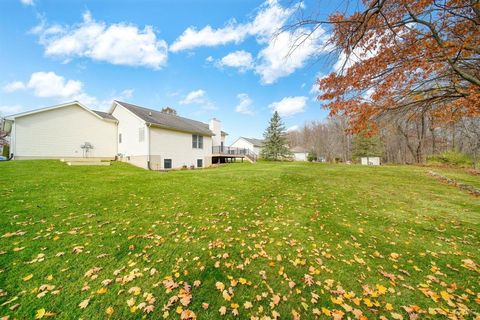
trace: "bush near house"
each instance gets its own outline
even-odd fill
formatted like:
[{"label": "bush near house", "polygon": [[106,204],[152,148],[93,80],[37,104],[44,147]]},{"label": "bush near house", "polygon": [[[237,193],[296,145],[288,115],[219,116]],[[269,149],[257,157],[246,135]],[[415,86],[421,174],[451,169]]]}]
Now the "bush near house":
[{"label": "bush near house", "polygon": [[10,155],[10,149],[9,145],[4,145],[3,148],[2,152],[2,156],[7,157],[7,159]]},{"label": "bush near house", "polygon": [[259,162],[255,164],[234,164],[210,170],[178,170],[167,174],[142,170],[120,162],[108,167],[70,167],[57,161],[11,161],[0,163],[0,210],[2,217],[0,224],[0,315],[18,319],[44,318],[49,319],[245,319],[265,317],[287,319],[342,318],[395,319],[449,317],[471,319],[479,317],[478,298],[479,293],[480,201],[468,193],[443,183],[426,174],[429,168],[398,166],[375,167],[291,162]]}]

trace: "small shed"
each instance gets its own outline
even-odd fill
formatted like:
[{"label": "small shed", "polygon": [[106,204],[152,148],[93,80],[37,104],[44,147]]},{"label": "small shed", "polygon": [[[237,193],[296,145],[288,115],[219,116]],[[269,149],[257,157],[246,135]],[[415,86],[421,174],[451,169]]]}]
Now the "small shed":
[{"label": "small shed", "polygon": [[361,164],[364,165],[371,165],[378,166],[381,164],[380,157],[374,156],[368,157],[370,156],[365,156],[367,157],[361,157]]},{"label": "small shed", "polygon": [[296,146],[298,147],[291,148],[291,152],[293,153],[294,159],[296,161],[307,161],[308,159],[308,151],[302,147]]}]

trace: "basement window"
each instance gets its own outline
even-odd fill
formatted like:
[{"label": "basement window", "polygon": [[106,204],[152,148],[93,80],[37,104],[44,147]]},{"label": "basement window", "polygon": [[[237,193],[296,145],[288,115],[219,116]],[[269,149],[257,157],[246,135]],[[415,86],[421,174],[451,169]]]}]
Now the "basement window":
[{"label": "basement window", "polygon": [[202,168],[203,166],[203,159],[197,159],[197,166],[198,168]]},{"label": "basement window", "polygon": [[171,169],[172,167],[172,159],[164,159],[164,169]]}]

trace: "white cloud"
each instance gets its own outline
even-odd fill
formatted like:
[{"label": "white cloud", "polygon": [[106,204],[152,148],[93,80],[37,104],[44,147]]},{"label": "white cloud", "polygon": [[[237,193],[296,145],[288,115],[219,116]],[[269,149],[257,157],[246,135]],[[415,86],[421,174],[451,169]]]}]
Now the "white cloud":
[{"label": "white cloud", "polygon": [[15,81],[8,83],[3,87],[3,91],[10,93],[16,91],[25,89],[25,85],[23,82],[19,81]]},{"label": "white cloud", "polygon": [[[28,82],[15,81],[8,84],[3,88],[11,89],[15,87],[15,90],[30,90],[36,97],[45,98],[52,98],[62,102],[75,100],[79,101],[88,106],[93,108],[97,107],[103,110],[108,109],[113,99],[122,100],[132,98],[134,91],[133,89],[127,89],[122,91],[118,94],[114,92],[110,98],[101,100],[93,96],[86,93],[83,89],[83,83],[78,80],[72,80],[66,79],[62,76],[50,71],[51,72],[38,72],[32,73]],[[8,92],[14,91],[13,89]]]},{"label": "white cloud", "polygon": [[286,130],[288,132],[297,131],[299,130],[299,126],[298,125],[294,125],[290,127]]},{"label": "white cloud", "polygon": [[205,59],[207,60],[205,61],[210,63],[214,61],[214,58],[211,56],[209,56]]},{"label": "white cloud", "polygon": [[226,66],[234,68],[238,68],[240,72],[244,72],[249,69],[253,68],[253,58],[251,54],[250,53],[243,50],[239,50],[241,51],[236,51],[228,54],[221,59],[218,64],[220,66]]},{"label": "white cloud", "polygon": [[240,73],[252,68],[260,75],[262,84],[272,84],[282,77],[288,76],[300,68],[304,67],[308,59],[327,52],[326,43],[328,37],[322,26],[315,29],[299,28],[293,31],[281,31],[296,10],[304,6],[302,2],[286,7],[281,6],[277,0],[266,0],[258,9],[254,16],[244,23],[238,23],[234,20],[227,23],[225,27],[216,29],[208,25],[199,30],[192,26],[186,29],[175,41],[169,49],[174,52],[205,46],[210,47],[232,43],[240,43],[248,37],[254,37],[259,45],[267,45],[261,49],[255,60],[250,53],[243,51],[236,51],[226,56],[215,65],[220,66],[227,66],[239,68]]},{"label": "white cloud", "polygon": [[9,106],[0,106],[0,115],[10,115],[18,113],[22,110],[22,107],[18,105],[13,105]]},{"label": "white cloud", "polygon": [[34,5],[34,0],[20,0],[20,1],[23,5],[32,6]]},{"label": "white cloud", "polygon": [[205,91],[201,89],[200,89],[198,90],[197,90],[189,92],[185,98],[178,103],[183,104],[193,104],[195,103],[200,104],[204,102],[205,96]]},{"label": "white cloud", "polygon": [[117,99],[119,100],[128,99],[132,97],[134,92],[134,89],[126,89],[122,91],[121,91]]},{"label": "white cloud", "polygon": [[269,42],[268,46],[261,50],[258,56],[259,62],[255,69],[256,73],[260,75],[262,83],[267,84],[272,84],[282,77],[288,76],[296,70],[303,67],[308,60],[313,57],[326,52],[325,44],[327,39],[326,32],[320,27],[311,33],[305,29],[298,29],[293,32],[283,32],[277,35],[276,38]]},{"label": "white cloud", "polygon": [[185,97],[185,98],[180,101],[179,100],[179,104],[185,105],[189,105],[193,104],[201,106],[203,110],[214,110],[216,109],[215,105],[208,97],[205,91],[201,89],[200,89],[189,92]]},{"label": "white cloud", "polygon": [[273,111],[277,111],[280,116],[288,117],[298,113],[304,112],[306,107],[307,97],[303,96],[298,96],[294,97],[286,97],[279,101],[271,103],[269,106]]},{"label": "white cloud", "polygon": [[254,112],[251,107],[252,107],[253,102],[249,96],[245,93],[241,93],[236,96],[239,100],[239,104],[235,107],[235,111],[239,113],[248,115],[252,115],[255,113]]},{"label": "white cloud", "polygon": [[49,97],[69,98],[77,96],[82,93],[83,82],[76,80],[66,80],[64,77],[60,76],[53,72],[34,72],[31,76],[29,81],[26,86],[27,88],[32,89],[36,97],[51,98]]},{"label": "white cloud", "polygon": [[285,23],[293,12],[299,6],[294,6],[290,8],[285,8],[280,5],[277,0],[267,0],[260,7],[254,18],[248,22],[240,24],[233,20],[227,23],[224,27],[215,29],[208,25],[199,30],[192,26],[186,29],[175,41],[170,47],[171,52],[176,52],[184,50],[190,50],[199,47],[211,47],[220,45],[224,45],[228,43],[239,43],[245,40],[249,36],[255,36],[258,42],[267,42],[273,34],[279,30]]},{"label": "white cloud", "polygon": [[215,29],[208,25],[199,31],[194,27],[187,28],[175,41],[170,47],[170,51],[175,52],[191,49],[203,46],[211,47],[219,45],[223,45],[232,42],[238,43],[244,40],[247,31],[241,26],[236,26],[233,22],[223,28]]},{"label": "white cloud", "polygon": [[[388,46],[394,43],[395,39],[398,35],[392,34],[388,29],[382,34],[376,34],[370,35],[369,39],[366,40],[367,44],[363,46],[356,46],[349,56],[344,51],[340,52],[337,60],[333,67],[333,71],[337,73],[341,73],[356,64],[374,57],[378,54],[381,48],[379,43],[383,43],[381,46]],[[382,40],[386,38],[390,41],[385,42],[384,44]],[[371,45],[372,43],[376,43],[376,45]]]},{"label": "white cloud", "polygon": [[31,31],[39,36],[39,42],[44,46],[46,55],[60,57],[67,61],[75,57],[83,57],[118,65],[143,66],[155,69],[159,69],[166,64],[168,54],[167,43],[163,40],[157,38],[152,26],[145,26],[143,30],[132,24],[120,23],[108,25],[104,22],[94,20],[88,10],[83,16],[83,22],[70,26],[60,26],[56,25],[47,27],[45,21]]}]

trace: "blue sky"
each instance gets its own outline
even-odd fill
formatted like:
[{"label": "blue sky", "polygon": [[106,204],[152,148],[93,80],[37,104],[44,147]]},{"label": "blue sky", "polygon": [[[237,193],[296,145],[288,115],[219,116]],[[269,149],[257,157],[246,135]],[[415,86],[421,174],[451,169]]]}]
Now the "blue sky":
[{"label": "blue sky", "polygon": [[287,127],[301,126],[305,121],[325,119],[327,113],[315,99],[316,93],[311,89],[316,77],[329,73],[336,67],[337,57],[324,46],[329,34],[327,29],[319,29],[293,53],[287,54],[293,43],[306,31],[277,33],[278,29],[294,21],[300,12],[310,14],[314,12],[322,19],[338,8],[330,1],[326,2],[265,1],[218,0],[214,1],[83,1],[9,0],[0,2],[0,114],[6,115],[77,99],[93,109],[107,110],[112,100],[117,99],[156,109],[168,106],[175,108],[180,115],[207,122],[212,116],[221,119],[224,130],[230,133],[229,142],[238,136],[261,137],[273,110],[279,110]]}]

